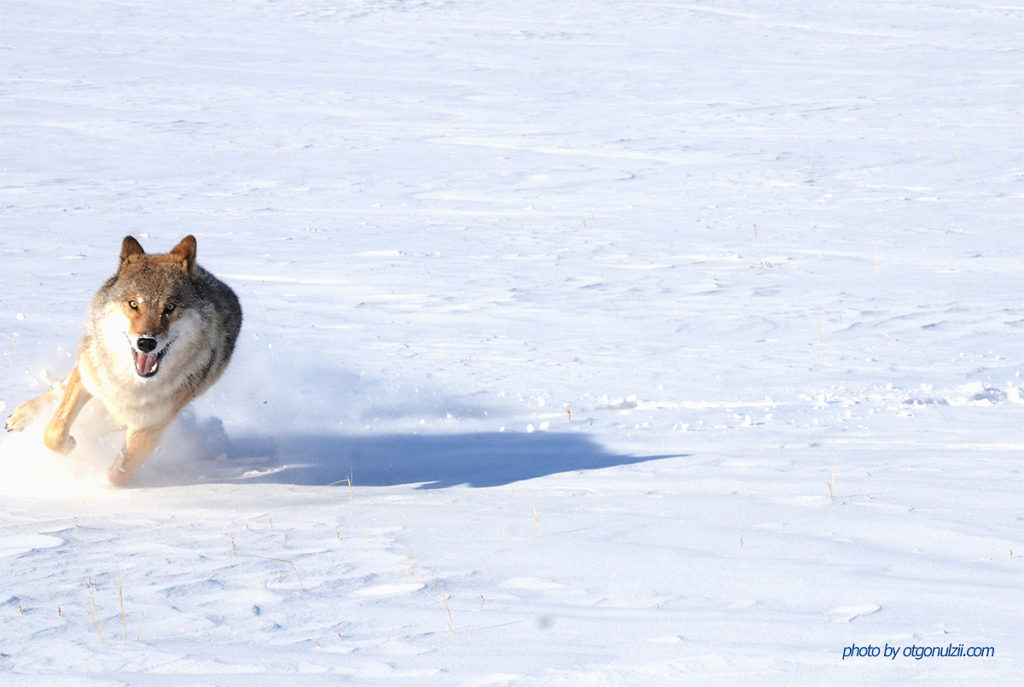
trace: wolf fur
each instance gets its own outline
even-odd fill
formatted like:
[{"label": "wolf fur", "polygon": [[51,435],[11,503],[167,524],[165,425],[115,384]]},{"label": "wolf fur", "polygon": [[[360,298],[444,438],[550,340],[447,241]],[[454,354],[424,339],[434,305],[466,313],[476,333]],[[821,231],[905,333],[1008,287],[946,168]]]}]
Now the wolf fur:
[{"label": "wolf fur", "polygon": [[6,421],[8,431],[22,430],[51,399],[61,396],[60,404],[44,430],[43,441],[49,449],[65,455],[76,446],[70,430],[79,412],[90,398],[97,397],[117,423],[127,429],[124,445],[108,471],[108,479],[115,485],[123,485],[154,450],[162,432],[182,408],[214,384],[229,363],[242,322],[241,307],[234,291],[196,263],[196,239],[189,234],[167,254],[147,254],[131,235],[123,239],[118,272],[98,290],[92,301],[74,369],[56,387],[16,408]]}]

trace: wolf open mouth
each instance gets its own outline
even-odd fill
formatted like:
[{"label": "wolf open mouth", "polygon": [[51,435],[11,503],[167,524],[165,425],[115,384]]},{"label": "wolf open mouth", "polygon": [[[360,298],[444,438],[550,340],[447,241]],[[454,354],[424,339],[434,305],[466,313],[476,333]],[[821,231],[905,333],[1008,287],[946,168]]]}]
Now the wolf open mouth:
[{"label": "wolf open mouth", "polygon": [[158,352],[146,353],[139,351],[132,345],[133,360],[136,373],[141,377],[146,378],[154,376],[159,370],[160,362],[168,350],[173,340],[164,345]]}]

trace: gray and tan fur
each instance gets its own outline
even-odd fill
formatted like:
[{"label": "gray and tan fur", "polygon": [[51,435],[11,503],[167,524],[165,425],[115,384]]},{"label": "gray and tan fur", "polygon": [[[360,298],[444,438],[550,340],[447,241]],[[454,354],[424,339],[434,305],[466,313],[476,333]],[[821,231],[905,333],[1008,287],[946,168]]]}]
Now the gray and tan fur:
[{"label": "gray and tan fur", "polygon": [[183,407],[210,387],[223,373],[231,357],[243,318],[238,299],[230,288],[196,263],[196,240],[190,234],[168,253],[149,255],[131,235],[123,239],[118,272],[101,287],[93,299],[74,368],[59,385],[36,398],[22,404],[6,419],[8,431],[22,430],[46,403],[61,395],[60,404],[44,430],[44,444],[52,450],[66,455],[76,444],[69,432],[81,408],[93,397],[99,399],[117,423],[127,429],[124,446],[107,472],[112,484],[124,484],[153,451],[164,429]]}]

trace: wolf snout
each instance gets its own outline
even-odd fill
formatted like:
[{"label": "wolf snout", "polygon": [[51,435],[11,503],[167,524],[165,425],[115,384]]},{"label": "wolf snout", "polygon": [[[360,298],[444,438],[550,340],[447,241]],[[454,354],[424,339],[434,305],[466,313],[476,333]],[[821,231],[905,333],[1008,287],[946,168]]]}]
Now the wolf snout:
[{"label": "wolf snout", "polygon": [[136,346],[139,351],[143,353],[150,353],[156,349],[158,342],[154,337],[143,336],[136,339]]}]

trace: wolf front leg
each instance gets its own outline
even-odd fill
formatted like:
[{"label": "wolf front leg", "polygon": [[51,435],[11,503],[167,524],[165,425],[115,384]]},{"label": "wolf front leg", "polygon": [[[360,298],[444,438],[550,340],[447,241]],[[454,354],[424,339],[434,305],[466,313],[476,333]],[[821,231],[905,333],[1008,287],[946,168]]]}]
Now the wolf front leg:
[{"label": "wolf front leg", "polygon": [[117,487],[128,483],[134,470],[143,464],[155,448],[166,424],[160,426],[142,429],[129,429],[126,434],[125,443],[117,458],[108,470],[107,474],[109,482]]},{"label": "wolf front leg", "polygon": [[75,440],[70,434],[70,428],[84,405],[91,398],[91,394],[84,388],[77,366],[69,374],[64,381],[64,391],[62,399],[55,413],[45,428],[43,438],[44,444],[52,451],[63,454],[69,453],[75,447]]}]

